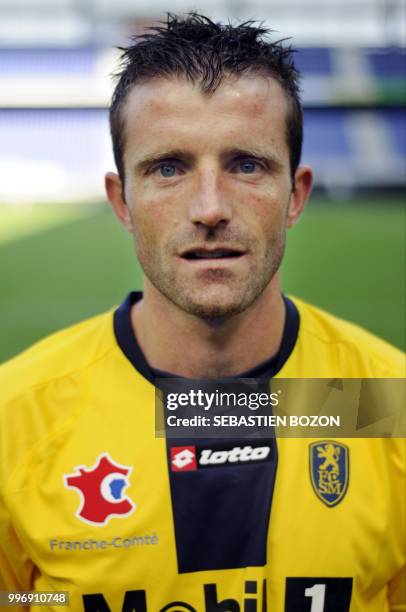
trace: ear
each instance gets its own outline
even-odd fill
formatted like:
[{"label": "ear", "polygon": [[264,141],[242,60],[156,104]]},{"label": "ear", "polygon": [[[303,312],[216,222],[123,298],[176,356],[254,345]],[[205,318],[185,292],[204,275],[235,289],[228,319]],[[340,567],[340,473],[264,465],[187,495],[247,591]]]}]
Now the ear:
[{"label": "ear", "polygon": [[119,220],[130,233],[133,229],[133,224],[130,211],[124,199],[122,182],[118,174],[109,171],[105,176],[105,188],[107,196],[114,213]]},{"label": "ear", "polygon": [[312,188],[313,180],[313,176],[312,169],[307,166],[299,166],[295,174],[295,185],[290,198],[287,217],[287,227],[289,228],[294,226],[299,219],[303,212]]}]

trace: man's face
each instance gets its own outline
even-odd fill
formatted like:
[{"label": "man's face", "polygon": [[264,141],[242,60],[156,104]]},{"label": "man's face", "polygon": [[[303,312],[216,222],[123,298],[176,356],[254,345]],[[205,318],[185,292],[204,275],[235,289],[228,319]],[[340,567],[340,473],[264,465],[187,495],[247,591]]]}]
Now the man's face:
[{"label": "man's face", "polygon": [[148,281],[163,295],[186,312],[205,318],[225,317],[244,311],[261,295],[278,269],[283,255],[286,227],[292,219],[292,185],[286,131],[287,100],[281,86],[273,79],[246,76],[238,78],[227,77],[213,95],[202,94],[198,86],[180,78],[156,79],[134,87],[127,100],[124,111],[125,131],[125,202],[128,208],[127,224],[134,237],[138,257]]}]

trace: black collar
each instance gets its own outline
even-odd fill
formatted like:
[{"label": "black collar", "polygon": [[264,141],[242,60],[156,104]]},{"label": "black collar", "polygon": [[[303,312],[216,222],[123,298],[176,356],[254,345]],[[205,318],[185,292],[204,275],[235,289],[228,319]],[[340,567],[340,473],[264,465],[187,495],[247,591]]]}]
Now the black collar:
[{"label": "black collar", "polygon": [[[141,375],[152,383],[158,378],[174,377],[174,374],[151,368],[147,362],[133,331],[131,321],[131,306],[142,298],[142,292],[130,292],[125,300],[117,309],[114,314],[114,331],[118,345],[127,358]],[[242,373],[235,377],[244,378],[269,379],[273,377],[280,371],[292,352],[296,343],[299,329],[299,313],[293,302],[287,297],[283,296],[286,312],[285,324],[281,344],[277,354],[246,372]]]}]

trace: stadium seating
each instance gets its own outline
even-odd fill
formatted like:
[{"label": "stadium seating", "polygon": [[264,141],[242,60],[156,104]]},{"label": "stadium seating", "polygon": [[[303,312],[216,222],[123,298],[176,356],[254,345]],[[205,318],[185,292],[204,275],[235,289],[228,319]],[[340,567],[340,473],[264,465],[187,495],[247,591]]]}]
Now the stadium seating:
[{"label": "stadium seating", "polygon": [[[101,177],[105,169],[113,167],[106,110],[112,89],[111,73],[114,69],[116,56],[104,48],[82,47],[51,49],[0,49],[0,131],[3,135],[0,153],[0,170],[7,178],[0,187],[0,201],[22,200],[34,192],[12,178],[25,168],[28,176],[38,174],[51,175],[55,178],[35,194],[39,200],[61,199],[62,186],[67,199],[87,199],[102,197],[103,191]],[[405,100],[404,80],[406,57],[405,48],[333,48],[305,47],[296,53],[296,62],[303,75],[303,100],[305,108],[305,137],[303,161],[315,167],[316,185],[328,190],[364,187],[400,187],[404,182],[406,147],[406,119],[401,107]]]}]

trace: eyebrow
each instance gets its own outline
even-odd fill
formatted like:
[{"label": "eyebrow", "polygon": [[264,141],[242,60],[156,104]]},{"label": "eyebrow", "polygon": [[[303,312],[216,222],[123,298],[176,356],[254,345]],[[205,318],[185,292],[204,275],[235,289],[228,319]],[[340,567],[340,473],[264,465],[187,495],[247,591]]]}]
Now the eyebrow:
[{"label": "eyebrow", "polygon": [[[152,165],[164,160],[177,159],[181,159],[191,163],[195,159],[195,155],[185,149],[171,149],[159,152],[142,157],[135,162],[134,167],[136,172],[141,173],[145,171]],[[227,149],[222,152],[220,157],[226,159],[236,157],[254,157],[269,163],[276,168],[283,166],[281,159],[273,153],[260,147],[252,146],[244,148],[237,148]]]},{"label": "eyebrow", "polygon": [[262,160],[268,162],[276,167],[279,167],[283,165],[283,163],[279,156],[272,152],[263,148],[254,146],[255,147],[248,147],[243,149],[235,148],[226,150],[223,155],[226,157],[254,157]]}]

